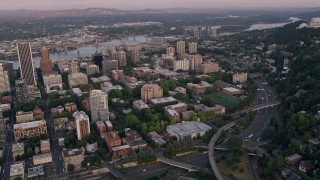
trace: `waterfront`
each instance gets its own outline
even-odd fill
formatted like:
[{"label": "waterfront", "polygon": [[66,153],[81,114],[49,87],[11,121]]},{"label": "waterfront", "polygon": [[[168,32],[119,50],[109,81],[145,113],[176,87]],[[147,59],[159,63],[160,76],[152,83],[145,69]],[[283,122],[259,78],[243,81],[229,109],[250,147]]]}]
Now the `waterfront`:
[{"label": "waterfront", "polygon": [[[97,47],[93,45],[81,47],[76,50],[70,50],[66,52],[54,53],[50,53],[50,57],[53,62],[55,62],[60,59],[69,59],[73,58],[90,57],[97,52],[101,52],[101,50],[103,50],[109,47],[117,46],[122,44],[126,44],[130,45],[135,44],[147,42],[147,37],[144,35],[140,35],[136,36],[129,36],[127,40],[124,40],[116,39],[102,43]],[[35,68],[40,66],[40,57],[38,56],[34,56],[33,59],[35,64]],[[19,67],[19,61],[14,61],[13,63],[14,69],[18,69]]]},{"label": "waterfront", "polygon": [[286,24],[293,23],[302,19],[294,17],[290,17],[289,20],[289,22],[283,23],[259,23],[251,25],[249,29],[247,29],[247,31],[260,30],[270,29],[275,28],[282,27],[286,25]]}]

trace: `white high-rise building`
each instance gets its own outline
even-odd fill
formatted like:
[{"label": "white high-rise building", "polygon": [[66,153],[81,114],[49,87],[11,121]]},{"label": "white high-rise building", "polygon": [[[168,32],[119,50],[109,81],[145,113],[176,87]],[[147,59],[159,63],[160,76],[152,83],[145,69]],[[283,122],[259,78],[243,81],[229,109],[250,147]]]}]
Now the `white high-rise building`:
[{"label": "white high-rise building", "polygon": [[4,68],[4,64],[2,63],[0,63],[0,93],[2,93],[8,91],[10,92],[10,86],[8,74],[8,71],[5,71]]},{"label": "white high-rise building", "polygon": [[197,43],[195,42],[190,42],[189,45],[189,54],[193,54],[197,53]]},{"label": "white high-rise building", "polygon": [[183,60],[178,60],[174,61],[174,71],[180,70],[187,71],[189,70],[189,60],[185,59]]},{"label": "white high-rise building", "polygon": [[178,41],[176,45],[177,47],[176,46],[177,52],[177,54],[185,54],[185,41]]},{"label": "white high-rise building", "polygon": [[87,136],[90,135],[90,127],[89,118],[85,112],[81,111],[78,111],[74,113],[73,116],[74,117],[76,122],[76,126],[77,136],[78,140],[82,140],[83,139]]},{"label": "white high-rise building", "polygon": [[91,114],[91,118],[92,122],[101,121],[106,121],[109,119],[108,100],[108,94],[100,90],[92,90],[90,93],[90,102]]},{"label": "white high-rise building", "polygon": [[171,56],[169,57],[174,57],[175,53],[175,48],[173,47],[168,47],[166,50],[166,55]]}]

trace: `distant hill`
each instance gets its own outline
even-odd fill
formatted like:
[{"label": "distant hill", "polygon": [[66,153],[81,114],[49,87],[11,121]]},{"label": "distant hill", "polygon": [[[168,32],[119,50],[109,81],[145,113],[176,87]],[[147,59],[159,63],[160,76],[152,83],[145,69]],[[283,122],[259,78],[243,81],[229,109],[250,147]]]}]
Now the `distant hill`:
[{"label": "distant hill", "polygon": [[85,9],[79,9],[57,10],[27,10],[23,9],[10,11],[4,10],[0,10],[0,20],[4,21],[23,20],[48,19],[58,17],[65,17],[88,16],[111,15],[143,14],[150,14],[173,13],[198,13],[223,14],[227,15],[231,14],[240,15],[255,14],[259,14],[265,12],[273,12],[271,11],[277,12],[295,14],[305,17],[304,13],[306,13],[310,16],[311,14],[314,15],[319,12],[313,12],[315,11],[320,9],[320,8],[315,8],[293,9],[268,9],[258,10],[250,9],[252,10],[238,9],[232,9],[210,8],[178,8],[156,9],[130,10],[122,10],[110,8],[89,8]]}]

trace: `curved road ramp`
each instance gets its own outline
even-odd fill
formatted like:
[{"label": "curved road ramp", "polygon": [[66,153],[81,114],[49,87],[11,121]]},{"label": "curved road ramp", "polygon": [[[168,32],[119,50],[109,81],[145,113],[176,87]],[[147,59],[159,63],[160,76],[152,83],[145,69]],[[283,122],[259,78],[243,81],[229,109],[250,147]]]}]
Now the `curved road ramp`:
[{"label": "curved road ramp", "polygon": [[181,162],[180,162],[166,158],[162,156],[160,157],[158,157],[158,159],[159,161],[169,165],[177,167],[188,170],[189,172],[192,171],[196,171],[200,170],[200,168],[196,166],[188,164]]}]

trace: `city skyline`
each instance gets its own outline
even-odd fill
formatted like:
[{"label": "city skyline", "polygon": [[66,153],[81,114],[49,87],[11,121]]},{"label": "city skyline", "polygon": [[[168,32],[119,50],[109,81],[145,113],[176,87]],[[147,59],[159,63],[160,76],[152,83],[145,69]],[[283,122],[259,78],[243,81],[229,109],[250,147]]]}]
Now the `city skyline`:
[{"label": "city skyline", "polygon": [[191,8],[189,7],[198,8],[237,8],[235,7],[244,8],[281,8],[304,7],[320,7],[320,2],[317,0],[307,0],[303,1],[297,0],[286,0],[281,2],[274,0],[266,0],[262,2],[257,0],[202,0],[169,0],[155,1],[143,2],[143,4],[138,0],[132,0],[128,2],[124,0],[111,0],[106,2],[102,0],[94,0],[90,1],[78,0],[71,0],[67,1],[57,0],[33,0],[25,1],[17,0],[19,1],[2,0],[2,5],[1,10],[16,10],[20,9],[37,10],[59,10],[76,8],[79,9],[95,7],[108,8],[113,8],[127,10],[135,10],[149,8],[159,9],[164,8],[172,7],[181,8]]}]

